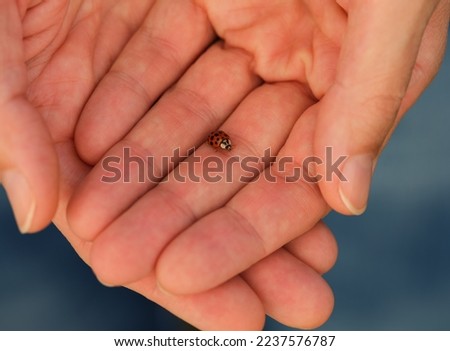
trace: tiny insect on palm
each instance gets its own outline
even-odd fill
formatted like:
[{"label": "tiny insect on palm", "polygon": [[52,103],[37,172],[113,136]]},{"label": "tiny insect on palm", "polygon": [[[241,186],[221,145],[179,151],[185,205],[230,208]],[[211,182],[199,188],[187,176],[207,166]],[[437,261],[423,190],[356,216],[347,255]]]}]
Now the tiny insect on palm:
[{"label": "tiny insect on palm", "polygon": [[219,148],[222,149],[226,150],[231,151],[232,147],[231,140],[229,136],[224,131],[220,130],[219,131],[215,131],[210,133],[208,137],[208,141],[207,142],[213,147],[217,149]]}]

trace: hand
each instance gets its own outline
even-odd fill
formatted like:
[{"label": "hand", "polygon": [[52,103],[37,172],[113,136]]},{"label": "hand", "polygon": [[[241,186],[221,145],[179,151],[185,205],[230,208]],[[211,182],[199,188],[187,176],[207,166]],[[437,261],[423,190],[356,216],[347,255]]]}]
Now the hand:
[{"label": "hand", "polygon": [[[149,2],[127,0],[89,3],[80,1],[17,2],[0,2],[0,43],[6,43],[0,55],[0,88],[2,128],[0,142],[0,166],[3,182],[12,201],[17,218],[23,232],[35,231],[44,226],[53,216],[57,205],[55,222],[85,261],[90,264],[91,244],[74,236],[67,223],[66,214],[67,204],[77,184],[83,181],[91,168],[81,160],[75,150],[73,141],[74,129],[83,106],[95,87],[127,42],[137,30],[143,40],[149,28],[140,25],[153,3]],[[264,319],[264,312],[283,322],[302,327],[313,327],[323,322],[331,311],[333,301],[329,288],[319,276],[333,265],[336,255],[335,242],[329,230],[322,224],[316,224],[308,233],[261,261],[245,272],[245,279],[237,277],[222,286],[201,294],[180,297],[168,295],[160,291],[153,276],[149,275],[129,286],[201,328],[260,328]],[[169,79],[154,92],[156,97],[173,81]],[[257,80],[247,74],[248,86],[254,87]],[[177,72],[172,71],[174,80],[185,69],[181,65]],[[107,139],[107,130],[103,130],[96,136]],[[242,98],[242,90],[235,97],[236,102]],[[220,61],[210,62],[215,68]],[[161,72],[160,77],[165,78],[167,72]],[[90,108],[96,108],[95,104],[89,103]],[[319,246],[321,255],[316,254]],[[158,56],[163,62],[165,56]]]},{"label": "hand", "polygon": [[[102,180],[102,176],[109,177],[109,172],[102,162],[94,167],[74,196],[70,205],[71,227],[87,242],[93,241],[89,262],[101,281],[110,285],[130,285],[136,290],[136,281],[146,287],[146,295],[157,302],[161,297],[155,277],[154,267],[158,255],[171,238],[195,220],[189,213],[209,211],[211,206],[218,205],[246,184],[237,181],[214,183],[202,179],[198,183],[189,178],[184,182],[177,181],[175,173],[171,173],[167,181],[161,183],[139,180],[141,168],[131,167],[130,183],[121,178],[114,184]],[[214,102],[229,110],[245,96],[236,87],[247,81],[243,86],[253,88],[253,77],[247,72],[248,58],[233,50],[224,52],[219,44],[211,47],[159,101],[131,132],[110,151],[109,156],[124,160],[123,153],[129,150],[134,158],[144,163],[151,154],[157,168],[163,157],[171,154],[178,144],[184,154],[190,144],[189,128],[196,116],[202,115],[192,101],[213,98],[221,100]],[[225,284],[208,291],[214,296],[220,295],[221,309],[229,319],[211,319],[206,321],[189,321],[202,328],[218,328],[217,323],[225,323],[226,328],[254,328],[261,325],[261,314],[265,311],[283,323],[299,327],[312,327],[324,322],[331,311],[333,300],[331,292],[320,276],[300,262],[295,270],[279,267],[278,252],[245,272],[244,278],[234,277]],[[229,119],[248,129],[248,124],[257,126],[263,113],[273,117],[249,135],[252,139],[248,143],[239,131],[230,129],[242,155],[257,155],[270,144],[276,154],[281,145],[279,136],[287,133],[303,109],[311,105],[311,100],[296,83],[281,83],[274,85],[264,85],[254,90]],[[313,201],[308,213],[297,214],[287,211],[286,221],[292,222],[292,226],[286,226],[293,238],[313,227],[318,221],[314,213],[328,211],[315,185],[302,184],[297,191],[306,195],[302,201]],[[315,253],[308,251],[329,270],[336,257],[336,246],[331,236],[325,233],[317,241]],[[226,273],[232,261],[241,262],[240,248],[231,253],[231,261],[217,269],[209,267],[214,274]],[[229,308],[223,296],[224,289],[231,298],[239,297],[239,308]],[[219,232],[224,240],[240,234],[227,225]],[[202,159],[211,154],[211,147],[205,145],[196,151],[196,156]],[[176,169],[181,176],[188,176],[190,166],[185,162]],[[205,84],[205,75],[212,70],[217,78],[213,85]],[[200,130],[213,128],[197,123],[199,140],[208,135]],[[225,99],[215,94],[222,89],[236,92]],[[258,313],[247,311],[255,308],[255,302],[248,301],[255,298],[264,308]],[[202,163],[193,164],[197,175],[202,175]],[[213,114],[211,119],[229,115],[227,111]],[[243,173],[238,167],[232,175],[237,180]],[[231,155],[216,153],[225,162]],[[129,168],[125,163],[118,166],[126,172]],[[302,249],[301,239],[293,248]],[[265,211],[272,211],[271,203],[267,203]],[[284,123],[278,123],[278,116],[284,116]],[[200,109],[210,102],[198,103]],[[202,319],[209,314],[197,312]],[[186,123],[184,128],[177,127],[177,123]],[[305,132],[311,120],[306,118]],[[234,67],[235,73],[230,76],[230,67]],[[297,252],[287,248],[280,252]],[[309,213],[313,220],[304,220]],[[284,192],[289,192],[291,188],[285,187]],[[293,304],[286,304],[286,300],[291,300]],[[208,198],[200,199],[206,193]],[[282,183],[273,185],[284,187]],[[107,220],[115,220],[111,225]],[[303,262],[311,262],[302,257]]]},{"label": "hand", "polygon": [[[336,176],[330,181],[320,180],[320,189],[328,204],[335,210],[345,214],[361,214],[366,207],[372,173],[380,153],[401,118],[417,99],[438,71],[444,52],[450,13],[450,0],[391,1],[387,0],[364,2],[351,0],[303,1],[288,1],[270,4],[261,0],[252,0],[244,3],[230,1],[223,3],[212,0],[200,1],[218,34],[231,46],[246,50],[253,58],[254,71],[266,81],[298,81],[308,87],[319,103],[317,123],[313,140],[314,154],[322,160],[326,159],[326,147],[331,147],[334,154],[349,156],[340,167],[348,181],[341,181]],[[318,174],[326,175],[325,165],[318,165]]]},{"label": "hand", "polygon": [[[349,157],[339,168],[349,182],[341,182],[335,178],[319,181],[319,187],[304,182],[272,184],[262,177],[247,185],[234,183],[225,186],[176,184],[171,168],[158,170],[158,178],[168,175],[168,182],[156,187],[154,183],[139,183],[135,173],[131,183],[112,186],[99,182],[107,173],[100,164],[95,167],[70,205],[71,226],[82,239],[93,241],[92,266],[101,280],[110,284],[128,283],[156,273],[160,284],[166,289],[177,294],[200,292],[218,286],[295,238],[323,217],[328,210],[325,200],[332,208],[346,214],[359,214],[365,209],[373,166],[381,150],[399,119],[418,97],[437,71],[443,54],[449,10],[449,1],[380,1],[361,4],[355,1],[326,2],[296,1],[269,3],[255,0],[244,3],[203,1],[167,20],[165,28],[177,28],[176,34],[152,29],[146,39],[152,44],[144,47],[137,39],[129,44],[89,101],[77,128],[76,143],[82,158],[93,165],[105,155],[122,158],[125,147],[141,157],[152,155],[157,162],[180,146],[182,153],[201,143],[208,133],[222,125],[237,143],[234,154],[260,156],[263,149],[270,145],[279,158],[292,157],[296,165],[312,154],[326,159],[325,146],[332,147],[333,155]],[[141,119],[146,110],[160,96],[152,90],[162,78],[160,73],[173,72],[170,67],[180,67],[193,58],[181,44],[189,42],[191,47],[206,47],[213,39],[199,33],[211,33],[211,26],[225,42],[225,47],[211,47],[173,88]],[[293,81],[298,83],[266,84],[255,90],[251,75],[256,73],[267,82]],[[201,159],[212,153],[210,148],[203,146],[197,149]],[[242,95],[252,92],[227,120]],[[150,60],[156,51],[164,54],[164,62]],[[109,138],[98,138],[99,132],[108,126]],[[165,13],[162,1],[152,11]],[[279,178],[284,179],[276,164],[271,168]],[[190,159],[178,167],[184,175]],[[317,174],[326,175],[326,169],[319,164]],[[120,106],[131,106],[131,110],[119,110]]]}]

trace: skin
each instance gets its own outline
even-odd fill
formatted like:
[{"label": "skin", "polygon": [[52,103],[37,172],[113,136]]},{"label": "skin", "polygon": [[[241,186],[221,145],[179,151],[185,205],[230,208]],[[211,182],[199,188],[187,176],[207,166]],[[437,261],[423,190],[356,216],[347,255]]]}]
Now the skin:
[{"label": "skin", "polygon": [[[305,182],[268,184],[262,177],[244,187],[220,187],[220,193],[211,193],[213,185],[177,184],[170,173],[167,182],[157,187],[147,183],[118,184],[112,193],[110,186],[99,181],[106,171],[97,165],[71,203],[69,210],[72,228],[86,240],[93,240],[92,265],[99,278],[107,284],[123,284],[156,272],[159,282],[165,289],[177,294],[196,293],[218,286],[293,239],[299,231],[305,231],[326,214],[328,209],[324,200],[336,210],[346,214],[360,214],[365,208],[373,165],[396,124],[425,88],[437,71],[442,58],[448,19],[449,1],[387,2],[328,2],[325,7],[313,2],[286,1],[274,3],[256,1],[226,2],[205,1],[199,3],[217,34],[226,41],[221,56],[225,59],[228,53],[236,55],[232,61],[249,56],[248,71],[262,78],[278,91],[287,86],[275,82],[296,82],[299,92],[280,93],[285,99],[271,104],[268,96],[276,96],[274,91],[264,95],[267,84],[254,90],[225,121],[231,108],[225,109],[239,88],[246,89],[245,72],[238,73],[239,81],[229,81],[236,76],[226,63],[208,73],[194,73],[215,51],[211,47],[184,76],[195,76],[199,83],[188,86],[183,79],[142,118],[130,119],[128,111],[117,119],[124,125],[121,132],[105,141],[88,135],[104,126],[105,104],[113,98],[111,85],[121,84],[116,72],[101,83],[89,102],[77,127],[78,151],[87,162],[96,163],[103,154],[120,156],[124,147],[130,147],[138,155],[168,156],[177,145],[184,152],[194,145],[200,145],[206,133],[219,127],[231,135],[241,155],[261,155],[264,146],[271,146],[279,156],[291,156],[298,165],[308,155],[317,155],[324,159],[325,146],[332,146],[334,154],[349,156],[341,169],[350,181],[341,183],[338,179],[319,182],[319,186]],[[275,134],[273,120],[285,115],[292,94],[299,103],[296,121],[284,120],[289,130]],[[130,62],[136,51],[133,45],[125,49],[116,63],[120,71],[122,61]],[[126,72],[143,87],[148,80],[137,75],[127,66]],[[203,158],[211,152],[202,146],[197,153]],[[90,213],[98,208],[103,209],[93,222]],[[348,160],[367,161],[371,162],[357,167]],[[200,117],[193,131],[188,126],[195,117]],[[240,112],[249,106],[258,116]],[[175,218],[162,219],[167,212],[176,212]],[[126,133],[125,138],[110,148],[114,141]],[[165,116],[166,124],[156,123],[161,115]],[[182,62],[183,51],[173,55]],[[118,97],[121,106],[129,99]],[[99,110],[90,107],[91,103],[103,107]],[[172,38],[157,38],[171,44]],[[323,175],[325,171],[320,165],[316,171]],[[193,111],[193,97],[199,109]],[[228,235],[222,235],[222,228],[228,228]],[[122,201],[109,201],[114,195]],[[191,41],[198,42],[198,36],[192,36]],[[148,92],[142,100],[148,102]],[[152,227],[149,233],[141,230]],[[275,116],[267,115],[270,110]]]},{"label": "skin", "polygon": [[[123,1],[94,2],[91,8],[87,2],[50,2],[0,2],[1,43],[8,43],[8,47],[1,50],[0,68],[1,104],[0,116],[2,125],[0,141],[1,178],[14,208],[18,223],[23,232],[37,231],[45,226],[51,218],[87,264],[92,265],[92,242],[81,239],[74,234],[67,221],[67,205],[80,183],[85,182],[93,167],[78,155],[74,141],[75,129],[84,106],[99,82],[106,80],[113,70],[111,66],[127,42],[141,33],[141,43],[145,44],[148,38],[143,18],[150,14],[151,3]],[[175,296],[160,289],[153,273],[126,285],[201,329],[261,329],[266,313],[285,323],[310,329],[324,322],[331,312],[333,301],[331,290],[320,276],[333,266],[336,256],[336,244],[331,233],[325,225],[319,223],[300,238],[252,267],[242,277],[238,276],[223,285],[203,293]],[[249,57],[232,54],[224,59],[218,50],[199,69],[207,71],[219,66],[227,60],[236,67],[236,73],[245,72]],[[248,72],[244,78],[235,77],[247,83],[230,99],[224,115],[251,90],[260,84],[260,80]],[[155,98],[180,76],[193,59],[193,53],[179,69],[155,91]],[[6,174],[11,171],[25,179],[24,185],[31,191],[14,192]],[[153,50],[156,62],[165,60],[167,54],[155,46]],[[200,83],[195,75],[185,79],[186,84],[195,86]],[[284,293],[281,299],[279,292],[269,289],[277,284]],[[35,209],[30,221],[23,221],[30,209]],[[161,79],[167,79],[167,72],[156,69]],[[293,301],[290,312],[286,311],[286,301]],[[282,273],[286,280],[278,281]],[[110,37],[117,38],[112,45]],[[100,137],[108,138],[106,132]],[[316,254],[319,247],[322,254]]]},{"label": "skin", "polygon": [[[232,138],[234,149],[223,159],[236,155],[258,155],[269,145],[278,156],[292,156],[297,163],[311,155],[324,156],[324,145],[332,145],[337,155],[368,155],[374,163],[397,123],[435,75],[441,62],[449,13],[449,1],[374,1],[362,5],[356,1],[329,2],[319,9],[314,1],[269,3],[255,0],[246,2],[152,2],[132,1],[64,2],[1,2],[1,43],[9,43],[0,60],[0,72],[15,72],[0,75],[1,122],[0,161],[2,178],[23,231],[35,231],[46,225],[56,210],[55,223],[104,284],[128,286],[202,329],[254,329],[262,327],[265,312],[286,325],[311,329],[325,322],[332,310],[333,296],[320,274],[332,267],[336,257],[336,244],[329,230],[319,221],[331,207],[345,214],[358,214],[365,206],[371,175],[347,164],[350,188],[335,179],[330,182],[267,182],[263,176],[248,184],[234,181],[229,184],[176,183],[173,172],[159,172],[169,181],[159,184],[138,182],[110,184],[99,182],[104,171],[99,163],[104,155],[118,155],[127,146],[137,155],[169,156],[176,146],[185,151],[195,145],[200,158],[211,154],[211,149],[202,144],[207,133],[222,126]],[[11,176],[3,176],[10,169],[23,175],[30,191],[11,192]],[[272,168],[279,181],[287,176],[276,169],[276,163]],[[224,41],[211,46],[215,31]],[[186,173],[187,161],[177,167]],[[359,199],[347,189],[358,189]],[[11,118],[19,113],[23,119]],[[33,145],[32,152],[24,146]]]}]

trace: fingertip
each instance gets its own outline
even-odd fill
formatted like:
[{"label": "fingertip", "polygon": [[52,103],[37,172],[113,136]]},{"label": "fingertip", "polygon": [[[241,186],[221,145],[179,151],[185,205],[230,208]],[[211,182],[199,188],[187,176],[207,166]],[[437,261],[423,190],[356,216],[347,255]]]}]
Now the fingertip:
[{"label": "fingertip", "polygon": [[[154,272],[154,263],[153,258],[154,248],[151,242],[145,240],[145,233],[143,237],[135,236],[134,227],[128,231],[121,228],[115,228],[113,224],[112,226],[101,232],[99,234],[92,243],[89,260],[91,266],[98,280],[103,284],[107,286],[112,286],[125,285],[139,280]],[[165,290],[172,293],[170,289]]]},{"label": "fingertip", "polygon": [[58,183],[45,184],[41,183],[37,184],[37,178],[29,182],[26,176],[15,170],[9,170],[2,172],[1,183],[5,189],[6,193],[14,214],[19,231],[23,234],[35,233],[42,230],[50,224],[56,211],[58,199]]},{"label": "fingertip", "polygon": [[192,293],[191,289],[186,284],[184,277],[186,277],[185,267],[187,263],[179,260],[174,261],[172,251],[173,251],[171,245],[170,247],[165,249],[159,258],[156,264],[155,271],[156,279],[158,283],[162,290],[175,295],[179,294],[184,295],[182,294]]},{"label": "fingertip", "polygon": [[[329,206],[335,211],[344,215],[358,216],[363,214],[367,208],[370,193],[371,185],[375,164],[373,156],[368,154],[364,155],[359,155],[345,156],[345,160],[339,169],[337,169],[338,176],[330,179],[322,179],[319,183],[319,187],[322,195]],[[326,173],[330,171],[324,168],[320,172]]]},{"label": "fingertip", "polygon": [[110,148],[125,136],[148,106],[142,106],[134,101],[130,92],[121,83],[119,75],[109,72],[98,85],[86,104],[81,114],[75,129],[74,136],[74,142],[77,152],[82,160],[90,165],[95,165]]},{"label": "fingertip", "polygon": [[335,265],[338,259],[339,250],[339,246],[337,241],[335,237],[332,233],[331,230],[327,230],[325,236],[328,238],[324,240],[327,242],[328,246],[325,247],[325,251],[328,253],[322,263],[317,270],[320,274],[324,274],[330,271]]},{"label": "fingertip", "polygon": [[5,187],[14,212],[19,230],[23,234],[33,233],[38,232],[46,228],[52,221],[58,206],[59,185],[58,176],[58,170],[57,166],[52,167],[47,164],[48,169],[41,177],[30,168],[29,171],[34,174],[26,180],[17,175],[15,171],[7,172],[6,177],[3,177],[2,182]]},{"label": "fingertip", "polygon": [[[19,230],[23,233],[30,233],[39,231],[49,225],[55,214],[58,205],[59,187],[59,166],[56,151],[46,127],[35,110],[24,101],[8,104],[3,107],[2,119],[6,128],[0,134],[0,180],[5,189],[13,210]],[[22,119],[12,118],[21,114]]]},{"label": "fingertip", "polygon": [[279,250],[259,262],[242,274],[245,279],[262,300],[267,314],[281,323],[295,328],[306,329],[314,329],[326,322],[332,313],[334,306],[334,296],[330,287],[320,274],[285,250]]},{"label": "fingertip", "polygon": [[338,255],[338,244],[332,232],[324,222],[319,222],[310,230],[296,239],[292,241],[285,246],[290,253],[312,268],[321,275],[332,269],[336,262]]},{"label": "fingertip", "polygon": [[13,210],[14,215],[19,229],[22,234],[30,233],[33,229],[33,226],[39,228],[39,219],[37,224],[35,220],[36,210],[36,199],[34,193],[30,187],[29,183],[20,172],[13,170],[8,170],[2,173],[1,181],[4,187]]},{"label": "fingertip", "polygon": [[334,308],[334,295],[332,289],[320,275],[315,275],[310,281],[306,283],[303,280],[302,285],[307,284],[310,292],[307,301],[305,301],[298,297],[294,298],[294,301],[291,307],[291,312],[282,323],[293,327],[306,330],[315,329],[323,325],[330,317]]},{"label": "fingertip", "polygon": [[[316,270],[319,274],[324,274],[331,270],[334,266],[338,258],[339,248],[338,243],[335,236],[329,227],[323,222],[319,222],[316,227],[316,234],[319,238],[318,239],[319,244],[322,249],[323,259],[318,266]],[[310,234],[310,235],[314,235],[314,232]]]},{"label": "fingertip", "polygon": [[344,179],[340,180],[339,189],[339,194],[342,202],[347,207],[348,211],[354,215],[360,215],[366,210],[374,165],[373,158],[371,155],[365,154],[367,155],[353,155],[345,160],[342,172]]},{"label": "fingertip", "polygon": [[240,277],[236,276],[223,284],[214,288],[194,294],[174,294],[161,289],[157,283],[155,289],[152,289],[152,294],[151,298],[201,330],[220,330],[227,331],[262,330],[264,327],[266,315],[263,303],[253,289]]},{"label": "fingertip", "polygon": [[96,229],[95,225],[89,225],[95,221],[95,216],[93,217],[91,211],[86,210],[86,205],[87,201],[85,196],[83,196],[84,190],[84,183],[82,183],[77,190],[73,195],[68,203],[66,211],[67,219],[68,224],[73,234],[79,238],[88,241],[92,241],[98,233]]},{"label": "fingertip", "polygon": [[[330,286],[323,279],[323,283],[324,283],[320,289],[318,289],[315,298],[313,302],[314,305],[311,309],[311,313],[303,317],[301,322],[297,324],[294,322],[292,326],[307,330],[315,329],[321,326],[327,322],[331,315],[334,309],[334,302],[335,304],[334,294]],[[300,313],[298,316],[301,317]]]},{"label": "fingertip", "polygon": [[[214,222],[209,217],[184,231],[166,247],[157,260],[155,271],[158,282],[166,290],[176,294],[193,294],[216,287],[227,281],[246,268],[241,266],[241,261],[246,259],[245,255],[251,257],[252,253],[242,248],[242,237],[236,240],[224,238],[217,234],[211,226],[205,224]],[[241,257],[236,257],[236,252],[241,252]],[[227,245],[223,244],[223,240],[227,240]]]},{"label": "fingertip", "polygon": [[93,167],[78,186],[68,202],[66,211],[68,223],[73,233],[82,240],[89,241],[93,241],[99,234],[103,230],[119,215],[116,208],[124,199],[124,193],[128,194],[131,192],[127,189],[122,193],[117,194],[116,190],[119,185],[117,182],[108,182],[104,180],[110,173],[105,169],[102,162]]},{"label": "fingertip", "polygon": [[[340,180],[332,179],[334,180],[322,180],[318,182],[319,189],[324,199],[330,208],[335,211],[341,214],[346,215],[354,215],[353,209],[349,209],[349,202],[345,203],[346,199],[343,199],[342,195],[339,190],[340,186]],[[322,173],[322,170],[317,171]],[[323,167],[323,173],[325,170]]]},{"label": "fingertip", "polygon": [[117,246],[104,240],[101,237],[94,241],[91,250],[89,259],[90,265],[96,277],[101,284],[110,287],[128,284],[139,279],[130,279],[128,272],[129,270],[129,266],[121,265],[123,253]]},{"label": "fingertip", "polygon": [[30,233],[36,232],[42,230],[50,224],[56,213],[59,203],[59,187],[60,183],[59,176],[59,166],[56,154],[54,151],[52,144],[47,151],[48,161],[35,166],[48,169],[38,176],[38,172],[30,168],[30,173],[33,173],[32,178],[30,182],[36,196],[36,200],[33,211],[33,204],[31,207],[29,217],[29,227],[25,226],[24,231]]},{"label": "fingertip", "polygon": [[[74,134],[74,144],[78,155],[84,162],[90,165],[96,164],[106,150],[104,138],[105,134],[99,132],[99,127],[95,120],[90,118],[89,115],[85,108],[77,124]],[[107,125],[103,125],[103,129],[107,129]]]}]

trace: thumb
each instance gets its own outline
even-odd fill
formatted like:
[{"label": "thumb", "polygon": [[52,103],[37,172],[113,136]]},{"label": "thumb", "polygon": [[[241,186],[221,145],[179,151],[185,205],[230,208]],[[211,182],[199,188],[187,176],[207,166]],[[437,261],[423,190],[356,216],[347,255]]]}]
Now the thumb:
[{"label": "thumb", "polygon": [[341,213],[358,215],[365,211],[368,198],[372,175],[378,155],[396,124],[405,98],[426,26],[435,8],[436,2],[427,0],[399,1],[382,0],[369,2],[349,1],[353,6],[348,12],[348,32],[343,45],[335,83],[321,100],[314,143],[314,151],[324,162],[317,168],[322,176],[319,185],[324,198],[332,208]]},{"label": "thumb", "polygon": [[55,212],[57,203],[58,167],[56,154],[49,134],[41,117],[25,98],[27,83],[26,72],[23,55],[20,18],[14,1],[0,1],[0,180],[5,188],[13,209],[19,227],[22,232],[38,231],[50,222]]}]

